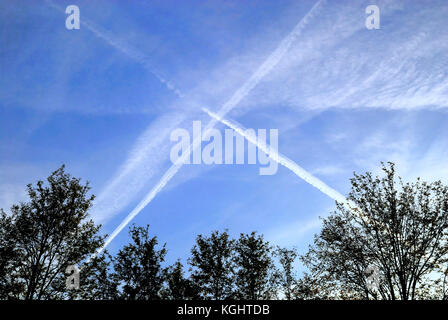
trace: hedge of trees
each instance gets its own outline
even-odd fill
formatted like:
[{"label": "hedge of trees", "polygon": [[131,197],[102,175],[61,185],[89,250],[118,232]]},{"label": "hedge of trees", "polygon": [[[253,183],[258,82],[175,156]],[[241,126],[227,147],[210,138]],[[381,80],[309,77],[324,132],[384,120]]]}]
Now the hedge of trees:
[{"label": "hedge of trees", "polygon": [[[149,227],[133,226],[129,229],[130,241],[113,256],[106,251],[92,259],[88,259],[104,245],[105,237],[88,213],[94,199],[89,193],[89,185],[65,172],[64,166],[52,173],[47,179],[27,186],[29,200],[13,206],[8,214],[0,209],[0,299],[123,299],[127,300],[182,299],[386,299],[443,299],[447,298],[448,252],[448,188],[439,181],[430,183],[419,180],[406,184],[396,175],[394,164],[382,164],[383,176],[375,177],[370,173],[354,174],[348,199],[350,206],[338,202],[335,211],[322,220],[322,228],[305,254],[300,255],[295,248],[282,248],[271,244],[256,232],[241,234],[236,238],[231,238],[227,230],[197,236],[185,265],[179,260],[172,265],[166,265],[167,244],[160,244],[156,236],[151,235]],[[72,265],[81,266],[79,288],[68,290],[66,268]],[[295,268],[300,260],[307,271],[299,275]]]}]

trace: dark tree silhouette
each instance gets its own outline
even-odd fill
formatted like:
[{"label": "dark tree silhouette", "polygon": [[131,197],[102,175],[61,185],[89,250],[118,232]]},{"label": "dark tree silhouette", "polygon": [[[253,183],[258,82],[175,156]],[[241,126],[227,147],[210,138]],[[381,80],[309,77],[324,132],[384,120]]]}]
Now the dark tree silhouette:
[{"label": "dark tree silhouette", "polygon": [[[429,183],[423,182],[419,179],[413,183],[405,183],[396,176],[393,163],[383,166],[384,177],[373,177],[371,173],[360,175],[355,174],[351,180],[352,188],[348,199],[354,203],[353,209],[349,209],[341,204],[337,204],[337,211],[323,221],[323,227],[303,260],[310,270],[308,292],[315,292],[317,296],[327,298],[388,299],[405,299],[445,298],[445,281],[448,247],[447,237],[448,217],[448,188],[440,182]],[[369,285],[367,280],[374,276],[373,269],[378,275],[377,285]]]},{"label": "dark tree silhouette", "polygon": [[39,180],[35,186],[28,184],[28,191],[29,201],[15,205],[11,209],[11,215],[7,216],[2,212],[0,227],[1,240],[0,259],[0,272],[7,273],[0,281],[1,296],[11,299],[54,299],[61,298],[66,294],[65,289],[55,285],[66,280],[64,272],[67,266],[79,264],[96,251],[103,243],[103,237],[98,235],[100,226],[96,226],[92,220],[88,220],[88,210],[94,197],[88,196],[89,184],[82,185],[80,179],[74,178],[65,172],[63,166],[47,177],[47,184]]},{"label": "dark tree silhouette", "polygon": [[275,293],[270,272],[273,268],[273,264],[271,248],[269,242],[265,241],[262,235],[257,235],[254,231],[250,234],[241,234],[234,247],[235,251],[234,260],[236,268],[236,297],[240,299],[248,299],[250,300],[265,299],[272,297]]},{"label": "dark tree silhouette", "polygon": [[23,282],[22,282],[15,278],[19,275],[15,271],[19,266],[21,258],[20,252],[14,241],[14,226],[12,217],[7,215],[3,210],[0,210],[0,299],[6,299],[20,296],[21,292],[25,290]]},{"label": "dark tree silhouette", "polygon": [[200,235],[196,238],[196,243],[191,251],[191,258],[188,260],[191,267],[191,277],[194,282],[199,288],[202,297],[206,299],[212,299],[219,300],[232,298],[234,293],[233,274],[233,268],[232,255],[234,247],[234,241],[230,239],[227,231],[220,233],[216,231],[208,237]]},{"label": "dark tree silhouette", "polygon": [[113,277],[122,288],[121,298],[132,300],[154,300],[161,299],[161,290],[163,286],[165,278],[165,271],[162,265],[164,261],[166,253],[165,244],[159,250],[157,237],[150,238],[148,230],[149,226],[145,228],[134,226],[130,228],[130,235],[132,239],[132,243],[125,245],[118,253],[114,262],[114,273]]},{"label": "dark tree silhouette", "polygon": [[95,257],[83,265],[80,274],[80,286],[79,290],[68,290],[68,299],[95,300],[116,300],[120,298],[118,286],[118,283],[112,273],[112,258],[106,250],[103,254]]},{"label": "dark tree silhouette", "polygon": [[298,253],[296,248],[292,248],[292,249],[277,247],[274,253],[274,255],[278,258],[280,267],[275,273],[275,280],[277,284],[282,292],[286,300],[291,300],[295,298],[297,289],[298,281],[297,275],[294,268],[294,264],[298,257]]},{"label": "dark tree silhouette", "polygon": [[182,263],[178,260],[175,264],[166,269],[166,287],[163,291],[163,298],[171,300],[196,300],[200,299],[199,289],[191,279],[185,277]]}]

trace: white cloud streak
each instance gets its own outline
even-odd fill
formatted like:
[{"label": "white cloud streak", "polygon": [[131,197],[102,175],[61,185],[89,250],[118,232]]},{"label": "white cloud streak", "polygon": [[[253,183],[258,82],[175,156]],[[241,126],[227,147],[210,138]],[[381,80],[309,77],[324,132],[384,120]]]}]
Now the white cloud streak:
[{"label": "white cloud streak", "polygon": [[[160,166],[164,159],[164,151],[169,152],[164,143],[172,130],[186,118],[181,114],[170,113],[155,120],[136,142],[130,154],[116,176],[111,180],[101,192],[95,201],[92,210],[92,215],[97,222],[101,223],[125,207],[133,198],[137,192],[143,188],[150,178],[154,176],[157,171],[161,170]],[[149,59],[141,52],[129,44],[115,38],[106,31],[102,30],[83,15],[81,19],[81,26],[86,27],[90,31],[98,38],[102,40],[128,57],[140,64],[149,72],[153,75],[179,98],[184,98],[183,93],[153,69],[149,62]],[[61,7],[50,0],[45,1],[51,7],[65,14],[65,10]],[[124,184],[126,187],[126,192],[122,192]]]},{"label": "white cloud streak", "polygon": [[287,168],[300,178],[302,179],[332,199],[341,204],[345,205],[347,209],[351,210],[364,222],[376,224],[377,222],[370,219],[369,215],[360,209],[357,204],[350,200],[340,193],[326,184],[318,178],[305,170],[292,160],[273,149],[269,146],[261,142],[254,136],[247,133],[244,127],[235,122],[224,119],[215,113],[214,113],[203,107],[203,111],[206,112],[209,116],[234,130],[269,156],[273,160]]},{"label": "white cloud streak", "polygon": [[281,104],[296,108],[313,110],[317,109],[324,110],[330,108],[379,108],[391,110],[439,109],[448,107],[448,75],[447,71],[448,60],[446,56],[448,33],[444,27],[448,11],[448,5],[441,2],[432,6],[424,6],[412,1],[402,2],[402,8],[394,6],[400,1],[382,1],[378,4],[381,8],[381,17],[384,22],[381,30],[367,30],[364,26],[363,2],[333,2],[333,16],[320,19],[315,27],[306,36],[302,46],[295,47],[288,56],[269,77],[265,79],[252,94],[248,107],[262,107],[266,105]]},{"label": "white cloud streak", "polygon": [[[165,79],[162,75],[155,71],[151,65],[147,56],[134,47],[129,44],[115,38],[109,34],[105,31],[103,31],[91,21],[83,16],[80,20],[82,26],[86,27],[90,31],[97,37],[135,61],[142,65],[144,68],[152,74],[171,91],[180,98],[184,97],[183,93],[171,82]],[[65,14],[65,10],[50,0],[46,0],[47,4],[52,7]]]},{"label": "white cloud streak", "polygon": [[300,178],[319,190],[326,195],[336,201],[342,203],[346,203],[347,201],[346,197],[326,184],[322,181],[305,170],[292,160],[271,148],[267,145],[258,141],[256,137],[247,133],[245,128],[233,121],[227,120],[212,112],[205,108],[202,110],[207,113],[211,117],[229,127],[252,143],[269,156],[273,160],[287,168]]},{"label": "white cloud streak", "polygon": [[[242,101],[257,84],[278,64],[288,51],[292,45],[302,33],[302,32],[312,18],[318,13],[325,1],[326,0],[319,0],[303,18],[299,22],[292,31],[286,36],[275,50],[268,57],[260,67],[255,72],[231,97],[218,111],[218,116],[223,117]],[[103,247],[98,250],[97,254],[101,253],[113,240],[129,223],[132,219],[144,209],[165,186],[179,170],[183,166],[184,158],[190,156],[190,152],[199,146],[201,141],[196,139],[189,147],[182,158],[176,163],[172,165],[155,186],[133,210],[128,215],[112,233],[107,239]],[[207,135],[217,122],[217,119],[212,119],[205,128],[203,135]]]},{"label": "white cloud streak", "polygon": [[170,113],[155,119],[147,130],[140,136],[130,152],[124,163],[118,170],[118,174],[111,179],[95,200],[92,210],[92,215],[97,223],[103,223],[119,211],[124,209],[128,203],[135,199],[138,194],[139,190],[143,189],[163,168],[162,165],[166,159],[165,155],[169,153],[169,147],[166,143],[169,139],[170,132],[180,125],[186,118],[181,114]]},{"label": "white cloud streak", "polygon": [[[296,222],[293,222],[283,227],[270,230],[266,233],[266,237],[269,241],[278,245],[291,246],[289,245],[297,244],[301,238],[311,231],[312,231],[322,226],[322,222],[318,216],[306,221],[300,220]],[[328,211],[332,210],[332,208],[329,208]]]}]

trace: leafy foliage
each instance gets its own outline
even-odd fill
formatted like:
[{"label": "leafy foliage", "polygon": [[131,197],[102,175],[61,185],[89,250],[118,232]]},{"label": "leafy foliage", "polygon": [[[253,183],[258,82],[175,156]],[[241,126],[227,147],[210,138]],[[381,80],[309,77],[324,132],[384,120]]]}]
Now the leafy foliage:
[{"label": "leafy foliage", "polygon": [[[395,173],[394,165],[390,163],[382,167],[383,177],[375,177],[369,172],[361,175],[355,174],[351,181],[352,189],[348,196],[348,204],[337,203],[337,210],[323,220],[323,226],[305,255],[300,256],[296,249],[273,247],[258,233],[240,234],[239,239],[232,239],[227,232],[214,231],[209,235],[198,235],[188,260],[189,269],[185,270],[180,260],[167,267],[165,261],[167,252],[165,243],[160,246],[157,237],[149,235],[149,227],[132,226],[129,230],[131,242],[124,245],[114,256],[107,253],[92,257],[104,243],[104,236],[100,236],[100,228],[87,215],[94,198],[89,192],[89,185],[67,174],[63,166],[51,174],[45,182],[41,181],[27,187],[29,201],[13,205],[10,215],[0,209],[0,299],[124,299],[129,300],[182,299],[270,299],[274,298],[301,299],[448,299],[448,188],[439,181],[430,184],[419,179],[413,183],[404,183]],[[66,266],[80,265],[80,289],[66,289]],[[307,271],[299,279],[295,269],[297,257],[307,266]],[[378,276],[375,286],[371,286],[369,269],[374,269]]]},{"label": "leafy foliage", "polygon": [[264,240],[262,236],[253,232],[250,234],[241,234],[239,239],[235,244],[235,252],[234,261],[236,268],[236,297],[240,299],[245,299],[254,300],[271,298],[275,293],[272,284],[270,271],[273,270],[273,261],[271,253],[272,248],[268,242]]},{"label": "leafy foliage", "polygon": [[227,230],[221,233],[214,231],[208,238],[200,234],[196,239],[196,243],[191,251],[191,257],[189,263],[192,268],[191,278],[200,289],[201,294],[203,298],[208,299],[222,300],[232,298],[234,294],[233,281],[233,272],[234,266],[232,256],[234,245],[234,240],[230,239]]},{"label": "leafy foliage", "polygon": [[298,257],[298,253],[296,248],[291,249],[278,247],[273,254],[279,259],[280,269],[275,270],[275,282],[279,285],[282,292],[286,300],[292,300],[297,295],[298,285],[298,279],[296,274],[294,270],[294,264]]},{"label": "leafy foliage", "polygon": [[190,279],[185,277],[182,263],[178,260],[174,265],[166,269],[166,287],[163,291],[163,298],[173,300],[196,300],[200,299],[200,294],[198,286]]},{"label": "leafy foliage", "polygon": [[130,234],[133,242],[123,247],[118,253],[114,263],[114,274],[113,276],[122,288],[122,298],[132,300],[152,300],[161,298],[161,291],[165,277],[165,272],[162,266],[166,253],[165,244],[161,249],[157,249],[158,241],[156,237],[149,238],[148,225],[146,228],[133,226],[130,230]]},{"label": "leafy foliage", "polygon": [[87,182],[84,186],[80,180],[65,173],[63,166],[48,176],[46,185],[43,181],[38,181],[36,185],[28,185],[29,202],[19,204],[12,207],[10,216],[2,215],[1,231],[2,236],[1,259],[0,266],[9,273],[4,281],[8,283],[2,286],[2,296],[12,299],[55,299],[63,297],[63,292],[52,286],[64,277],[64,271],[67,266],[78,264],[96,251],[103,243],[103,237],[97,235],[101,226],[95,226],[93,221],[88,219],[88,211],[94,198],[88,196],[89,186]]},{"label": "leafy foliage", "polygon": [[[310,270],[315,283],[321,283],[313,289],[330,293],[326,298],[391,299],[445,298],[445,279],[448,247],[447,238],[448,216],[448,188],[439,182],[429,183],[418,180],[414,183],[405,183],[396,176],[393,163],[382,167],[385,176],[374,178],[371,173],[360,175],[355,174],[351,180],[352,188],[348,198],[355,206],[352,210],[339,203],[335,213],[323,220],[323,227],[303,260]],[[380,280],[377,288],[370,288],[367,283],[365,271],[370,265],[379,269]]]}]

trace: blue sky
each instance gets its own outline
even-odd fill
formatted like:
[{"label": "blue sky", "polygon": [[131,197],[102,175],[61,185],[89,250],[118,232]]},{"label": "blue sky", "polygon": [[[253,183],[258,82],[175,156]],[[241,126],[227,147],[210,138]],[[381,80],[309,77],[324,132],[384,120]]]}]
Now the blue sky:
[{"label": "blue sky", "polygon": [[[96,200],[91,212],[94,219],[104,225],[104,232],[111,233],[157,183],[170,165],[170,134],[176,127],[191,130],[193,119],[208,123],[210,119],[201,109],[219,110],[252,75],[318,1],[20,1],[0,2],[0,207],[7,209],[14,203],[26,199],[25,184],[43,178],[65,162],[69,173],[90,181]],[[380,161],[395,161],[400,174],[409,181],[417,177],[448,182],[448,130],[447,126],[448,88],[448,3],[444,1],[327,1],[320,2],[282,58],[226,116],[249,128],[279,129],[279,151],[344,195],[350,190],[349,179],[353,172],[378,171]],[[320,227],[319,216],[327,216],[334,208],[334,201],[280,165],[276,175],[259,176],[259,165],[184,165],[179,171],[133,221],[139,225],[150,224],[152,233],[169,247],[168,261],[187,256],[197,234],[228,228],[233,235],[257,230],[277,245],[296,246],[303,252]],[[64,8],[72,4],[79,6],[81,14],[81,30],[66,30]],[[366,30],[365,7],[374,3],[381,9],[381,30]],[[129,240],[126,230],[117,236],[107,249],[113,252]]]}]

